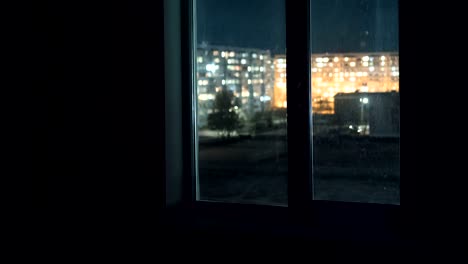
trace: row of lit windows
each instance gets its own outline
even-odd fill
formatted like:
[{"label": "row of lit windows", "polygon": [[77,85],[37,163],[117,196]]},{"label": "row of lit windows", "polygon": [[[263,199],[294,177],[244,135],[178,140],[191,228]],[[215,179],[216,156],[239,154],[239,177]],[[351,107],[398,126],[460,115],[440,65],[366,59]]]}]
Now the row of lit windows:
[{"label": "row of lit windows", "polygon": [[243,58],[248,58],[250,57],[256,59],[263,60],[267,57],[269,57],[269,55],[265,55],[261,54],[253,53],[250,54],[245,52],[240,54],[233,51],[221,51],[215,50],[212,52],[213,56],[220,56],[224,58],[232,58],[240,55]]},{"label": "row of lit windows", "polygon": [[[224,80],[224,79],[221,81],[223,85],[230,84],[239,84],[241,83],[240,79],[232,79]],[[265,80],[261,79],[248,79],[247,82],[249,84],[263,84]],[[198,80],[198,85],[203,86],[205,86],[209,84],[209,80]]]},{"label": "row of lit windows", "polygon": [[[343,65],[330,62],[329,64],[321,62],[311,64],[316,67],[323,68],[328,66],[329,67],[349,67],[356,67],[358,66],[356,62],[352,61]],[[361,62],[361,66],[366,67],[372,67],[377,66],[372,62]],[[397,64],[390,62],[389,64],[383,61],[379,63],[379,66],[383,67],[388,66],[397,65]]]},{"label": "row of lit windows", "polygon": [[[375,57],[367,56],[368,55],[364,56],[360,59],[363,62],[371,62],[378,59],[382,62],[384,62],[388,59],[389,60],[394,60],[398,57],[394,56],[389,56],[387,57],[383,55],[379,57]],[[328,57],[317,57],[319,58],[315,58],[315,62],[320,63],[325,63],[332,62],[332,61],[336,63],[341,61],[339,57],[334,57],[333,59]],[[352,60],[359,60],[359,58],[351,57],[344,57],[342,61],[347,62],[351,59]]]},{"label": "row of lit windows", "polygon": [[[354,76],[358,77],[379,76],[387,76],[387,72],[377,72],[373,71],[369,73],[367,72],[339,72],[335,71],[334,73],[330,72],[320,72],[312,71],[314,76],[343,77],[354,77]],[[399,76],[399,72],[397,71],[393,71],[390,73],[388,73],[388,76]],[[286,75],[287,74],[283,73],[279,76],[282,78],[286,76]]]},{"label": "row of lit windows", "polygon": [[[244,65],[248,64],[248,63],[247,59],[240,59],[242,60],[236,59],[227,59],[227,64],[240,64]],[[204,57],[200,56],[197,57],[197,61],[198,63],[202,63],[205,61]],[[216,63],[220,63],[221,62],[220,58],[215,58],[212,60]],[[268,60],[264,62],[268,63],[266,64],[271,64],[271,60]],[[251,61],[252,65],[255,61]]]}]

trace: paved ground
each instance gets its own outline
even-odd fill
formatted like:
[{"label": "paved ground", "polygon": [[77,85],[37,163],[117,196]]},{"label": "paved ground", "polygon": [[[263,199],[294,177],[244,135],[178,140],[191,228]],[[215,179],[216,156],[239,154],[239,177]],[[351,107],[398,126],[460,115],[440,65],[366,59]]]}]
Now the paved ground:
[{"label": "paved ground", "polygon": [[[287,204],[287,149],[286,140],[279,134],[271,133],[266,137],[255,139],[247,139],[224,145],[200,145],[199,166],[200,195],[203,200],[266,204]],[[314,161],[315,199],[345,201],[399,204],[399,154],[398,143],[392,142],[360,142],[348,141],[336,143],[326,141],[314,144]]]}]

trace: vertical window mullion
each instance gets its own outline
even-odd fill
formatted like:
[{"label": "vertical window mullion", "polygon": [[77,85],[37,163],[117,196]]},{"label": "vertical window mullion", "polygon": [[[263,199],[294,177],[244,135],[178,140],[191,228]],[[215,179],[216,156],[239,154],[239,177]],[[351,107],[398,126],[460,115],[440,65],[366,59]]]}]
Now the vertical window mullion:
[{"label": "vertical window mullion", "polygon": [[197,200],[197,148],[198,146],[196,125],[197,121],[196,87],[195,83],[196,65],[195,60],[196,48],[196,21],[195,17],[196,11],[196,0],[181,0],[181,34],[182,49],[181,53],[182,67],[182,94],[184,95],[182,99],[183,105],[183,159],[184,168],[183,169],[183,200],[185,204],[190,205]]},{"label": "vertical window mullion", "polygon": [[313,198],[312,165],[312,134],[311,91],[310,87],[311,77],[310,26],[310,0],[295,0],[293,1],[286,1],[286,56],[287,86],[288,152],[289,156],[288,161],[288,206],[292,208],[303,208],[309,205]]}]

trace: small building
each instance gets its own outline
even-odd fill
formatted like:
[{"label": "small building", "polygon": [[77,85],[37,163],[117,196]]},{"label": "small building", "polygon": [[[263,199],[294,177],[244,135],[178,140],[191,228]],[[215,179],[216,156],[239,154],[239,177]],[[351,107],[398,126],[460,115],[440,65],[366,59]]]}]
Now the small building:
[{"label": "small building", "polygon": [[399,92],[390,92],[368,93],[355,92],[355,93],[337,93],[334,98],[335,120],[337,125],[342,128],[356,129],[359,134],[364,135],[368,135],[374,137],[400,137],[400,101]]}]

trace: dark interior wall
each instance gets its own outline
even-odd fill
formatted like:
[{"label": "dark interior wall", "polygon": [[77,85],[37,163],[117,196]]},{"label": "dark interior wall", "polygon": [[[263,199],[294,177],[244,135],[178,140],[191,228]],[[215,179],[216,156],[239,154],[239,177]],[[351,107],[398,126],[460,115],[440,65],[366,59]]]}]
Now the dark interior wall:
[{"label": "dark interior wall", "polygon": [[67,211],[98,212],[110,210],[135,210],[150,212],[162,207],[164,200],[164,174],[165,170],[164,151],[164,82],[163,1],[42,1],[34,7],[38,19],[34,25],[36,46],[39,52],[39,62],[35,70],[37,78],[35,94],[38,107],[34,114],[36,118],[34,138],[33,165],[33,203],[36,208],[49,208],[56,212]]}]

